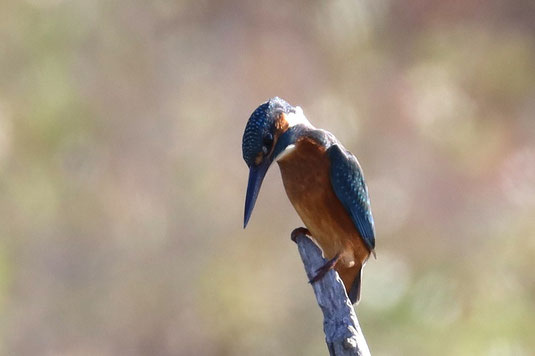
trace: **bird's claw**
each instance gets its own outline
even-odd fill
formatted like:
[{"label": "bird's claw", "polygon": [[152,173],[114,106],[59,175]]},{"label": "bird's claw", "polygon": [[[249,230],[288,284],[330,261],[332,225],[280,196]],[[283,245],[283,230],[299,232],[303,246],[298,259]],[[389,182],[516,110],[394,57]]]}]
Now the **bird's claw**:
[{"label": "bird's claw", "polygon": [[311,236],[311,235],[310,231],[307,228],[301,227],[294,229],[291,234],[291,240],[296,243],[297,243],[296,238],[297,240],[297,236],[302,234],[306,235]]},{"label": "bird's claw", "polygon": [[316,270],[316,275],[312,278],[309,281],[310,285],[318,281],[324,277],[326,273],[335,267],[340,258],[340,254],[337,254],[335,257],[329,260],[322,266]]}]

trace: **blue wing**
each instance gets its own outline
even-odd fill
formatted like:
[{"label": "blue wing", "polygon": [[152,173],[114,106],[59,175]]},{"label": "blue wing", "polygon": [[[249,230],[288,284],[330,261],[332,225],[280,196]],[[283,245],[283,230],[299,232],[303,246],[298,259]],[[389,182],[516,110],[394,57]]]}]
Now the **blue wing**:
[{"label": "blue wing", "polygon": [[375,233],[374,222],[370,206],[370,201],[367,188],[362,171],[354,155],[342,148],[337,144],[333,144],[327,151],[331,162],[330,174],[331,184],[336,195],[350,215],[361,236],[369,249],[373,251],[375,247]]}]

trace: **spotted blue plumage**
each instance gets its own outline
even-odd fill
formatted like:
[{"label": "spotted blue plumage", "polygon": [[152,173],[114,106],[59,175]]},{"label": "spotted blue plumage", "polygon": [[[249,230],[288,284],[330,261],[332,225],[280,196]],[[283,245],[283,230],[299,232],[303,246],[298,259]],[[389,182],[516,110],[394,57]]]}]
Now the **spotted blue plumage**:
[{"label": "spotted blue plumage", "polygon": [[256,156],[261,152],[264,138],[267,134],[274,130],[274,124],[280,113],[285,113],[294,112],[295,108],[282,99],[277,97],[273,97],[261,105],[252,113],[248,121],[243,135],[242,144],[242,151],[243,157],[247,165],[250,167],[254,165]]},{"label": "spotted blue plumage", "polygon": [[375,230],[368,191],[363,175],[362,171],[355,156],[348,151],[342,148],[337,144],[332,144],[327,151],[331,162],[330,175],[332,187],[336,195],[350,215],[352,220],[370,251],[375,250]]}]

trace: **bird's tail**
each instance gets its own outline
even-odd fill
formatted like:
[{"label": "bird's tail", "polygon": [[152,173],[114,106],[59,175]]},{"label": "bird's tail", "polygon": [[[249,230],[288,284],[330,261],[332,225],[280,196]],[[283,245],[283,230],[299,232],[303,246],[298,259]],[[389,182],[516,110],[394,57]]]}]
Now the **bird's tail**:
[{"label": "bird's tail", "polygon": [[356,304],[360,301],[361,289],[361,288],[362,267],[358,269],[358,272],[353,282],[350,287],[348,292],[348,296],[352,304]]}]

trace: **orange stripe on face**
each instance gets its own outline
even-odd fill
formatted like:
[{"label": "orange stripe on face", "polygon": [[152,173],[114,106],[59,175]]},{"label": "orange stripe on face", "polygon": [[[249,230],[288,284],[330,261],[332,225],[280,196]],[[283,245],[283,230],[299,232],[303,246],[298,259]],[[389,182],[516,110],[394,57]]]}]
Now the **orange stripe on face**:
[{"label": "orange stripe on face", "polygon": [[280,113],[274,124],[275,129],[273,135],[274,137],[272,146],[269,152],[265,155],[263,152],[259,152],[255,158],[255,164],[258,165],[266,158],[264,157],[269,157],[273,152],[279,138],[289,127],[289,125],[287,121],[284,113]]},{"label": "orange stripe on face", "polygon": [[264,157],[263,152],[260,152],[255,158],[255,164],[258,165],[263,161]]},{"label": "orange stripe on face", "polygon": [[[272,154],[279,138],[289,127],[289,125],[285,117],[285,113],[281,113],[276,120],[274,124],[275,129],[273,142],[272,147],[270,151],[267,155],[268,156]],[[260,161],[262,160],[261,158]]]},{"label": "orange stripe on face", "polygon": [[275,122],[275,127],[276,131],[279,135],[283,133],[288,129],[289,125],[287,120],[286,119],[286,115],[283,113],[281,113]]}]

